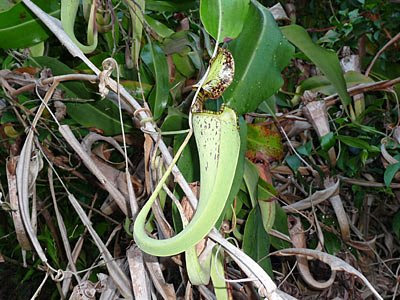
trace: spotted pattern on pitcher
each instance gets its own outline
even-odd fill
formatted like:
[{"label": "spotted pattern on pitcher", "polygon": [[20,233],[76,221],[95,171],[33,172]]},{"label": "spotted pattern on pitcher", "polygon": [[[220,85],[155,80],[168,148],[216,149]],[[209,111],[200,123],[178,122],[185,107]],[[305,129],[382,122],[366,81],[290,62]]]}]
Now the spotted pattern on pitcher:
[{"label": "spotted pattern on pitcher", "polygon": [[210,71],[201,89],[203,94],[206,98],[215,99],[219,98],[231,83],[233,80],[235,68],[234,67],[234,60],[232,54],[228,50],[223,48],[219,48],[217,56],[211,60],[210,65],[211,63]]},{"label": "spotted pattern on pitcher", "polygon": [[232,54],[228,50],[223,48],[219,48],[216,57],[210,61],[210,70],[202,86],[197,99],[193,106],[193,112],[201,112],[202,110],[203,104],[206,99],[216,99],[220,97],[233,81],[235,68],[234,65],[234,60]]}]

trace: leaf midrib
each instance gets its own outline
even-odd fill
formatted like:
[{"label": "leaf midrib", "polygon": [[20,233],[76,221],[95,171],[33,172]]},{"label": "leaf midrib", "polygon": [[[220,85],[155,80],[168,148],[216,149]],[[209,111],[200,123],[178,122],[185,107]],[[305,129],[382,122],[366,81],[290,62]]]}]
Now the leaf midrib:
[{"label": "leaf midrib", "polygon": [[[40,21],[39,18],[35,18],[28,21],[20,23],[16,25],[10,27],[2,28],[0,29],[0,33],[4,31],[10,30],[14,30],[18,28],[34,22],[39,21]],[[54,16],[58,14],[60,11],[60,9],[58,9],[49,14],[50,16]]]},{"label": "leaf midrib", "polygon": [[[256,47],[253,49],[257,49],[259,45],[263,35],[262,33],[264,33],[266,29],[265,23],[266,18],[265,17],[265,12],[261,9],[259,7],[257,3],[252,2],[255,6],[257,10],[261,11],[262,16],[263,20],[262,22],[263,24],[261,32],[258,36],[256,44],[255,43]],[[247,63],[246,67],[240,78],[241,79],[237,81],[240,82],[247,76],[251,66],[251,63]],[[256,54],[256,51],[253,51],[248,61],[249,62],[253,61]],[[235,93],[235,91],[233,91],[232,94],[233,96]]]}]

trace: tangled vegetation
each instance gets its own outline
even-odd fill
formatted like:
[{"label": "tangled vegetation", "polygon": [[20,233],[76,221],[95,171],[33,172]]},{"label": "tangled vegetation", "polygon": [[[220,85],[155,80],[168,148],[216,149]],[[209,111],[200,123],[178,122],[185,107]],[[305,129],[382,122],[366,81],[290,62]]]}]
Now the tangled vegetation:
[{"label": "tangled vegetation", "polygon": [[400,250],[400,56],[400,1],[367,0],[281,1],[259,0],[0,0],[0,201],[0,261],[0,299],[262,299],[397,299],[399,294]]}]

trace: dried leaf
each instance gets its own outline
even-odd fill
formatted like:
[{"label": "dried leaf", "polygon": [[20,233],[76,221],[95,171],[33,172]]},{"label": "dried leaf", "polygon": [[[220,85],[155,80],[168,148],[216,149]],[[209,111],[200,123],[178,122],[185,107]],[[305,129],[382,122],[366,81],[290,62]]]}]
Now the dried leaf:
[{"label": "dried leaf", "polygon": [[312,205],[317,205],[322,202],[331,197],[337,193],[338,193],[339,183],[339,179],[335,184],[329,187],[324,190],[318,191],[309,197],[297,202],[290,205],[285,206],[281,207],[287,212],[297,213],[299,210],[303,210],[312,207]]},{"label": "dried leaf", "polygon": [[[307,257],[297,256],[296,255],[296,259],[298,263],[297,267],[301,276],[308,285],[315,289],[325,289],[331,286],[335,280],[336,272],[332,270],[330,278],[326,282],[321,282],[317,281],[311,273],[309,267]],[[296,248],[307,248],[305,233],[300,218],[296,217],[291,217],[290,221],[291,227],[289,231],[293,246]]]},{"label": "dried leaf", "polygon": [[308,249],[298,248],[288,248],[271,253],[270,255],[287,256],[300,255],[306,257],[311,257],[315,259],[318,259],[325,263],[329,265],[333,271],[344,271],[351,274],[356,276],[361,279],[366,286],[370,289],[377,299],[383,300],[383,299],[367,279],[364,275],[357,270],[346,262],[339,258],[329,254],[320,251]]},{"label": "dried leaf", "polygon": [[65,104],[61,101],[54,101],[55,112],[55,116],[58,121],[62,121],[65,117],[67,113],[67,109]]},{"label": "dried leaf", "polygon": [[17,184],[15,171],[18,157],[11,157],[7,162],[7,166],[6,168],[8,184],[10,205],[12,210],[12,216],[17,238],[19,244],[23,250],[32,250],[31,245],[23,224],[18,203],[17,188]]},{"label": "dried leaf", "polygon": [[79,284],[75,286],[71,295],[69,299],[72,300],[94,300],[97,298],[95,297],[96,291],[95,284],[88,280],[84,280],[86,281],[83,281]]},{"label": "dried leaf", "polygon": [[165,280],[159,263],[158,262],[156,257],[144,254],[145,262],[145,263],[148,270],[149,274],[156,289],[161,295],[164,299],[166,299],[171,300],[176,299],[176,293],[172,284],[168,284]]},{"label": "dried leaf", "polygon": [[131,246],[131,247],[127,249],[127,256],[131,278],[132,285],[135,299],[151,299],[151,291],[150,282],[148,278],[147,272],[146,272],[144,263],[143,254],[141,250],[135,246]]}]

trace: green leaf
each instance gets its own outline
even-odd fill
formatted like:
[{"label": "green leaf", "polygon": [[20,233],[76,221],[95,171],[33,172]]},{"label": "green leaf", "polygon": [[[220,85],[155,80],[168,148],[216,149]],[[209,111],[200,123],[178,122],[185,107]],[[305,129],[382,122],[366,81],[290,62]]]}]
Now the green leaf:
[{"label": "green leaf", "polygon": [[[68,115],[76,122],[81,125],[89,128],[92,127],[103,130],[105,135],[116,135],[121,133],[121,127],[119,119],[119,113],[118,108],[115,104],[108,100],[101,100],[94,103],[83,103],[65,102]],[[76,72],[55,58],[47,57],[37,57],[32,59],[33,65],[41,67],[49,67],[54,75],[72,74]],[[83,83],[79,81],[72,81],[60,84],[61,88],[66,91],[67,97],[85,99],[89,99],[93,96],[87,89]],[[131,132],[133,128],[130,122],[128,121],[124,123],[124,127],[127,132]]]},{"label": "green leaf", "polygon": [[[326,95],[331,95],[337,92],[336,88],[326,76],[315,76],[306,79],[301,82],[301,92],[308,90],[314,92],[319,92]],[[358,72],[353,71],[349,71],[344,74],[344,78],[346,83],[347,88],[363,83],[370,83],[374,82],[374,80]]]},{"label": "green leaf", "polygon": [[131,55],[132,63],[130,62],[127,64],[130,69],[138,64],[141,45],[142,36],[143,30],[143,13],[141,12],[145,10],[145,0],[138,0],[134,1],[124,0],[125,4],[129,9],[131,24],[132,40],[131,51]]},{"label": "green leaf", "polygon": [[321,70],[334,86],[338,93],[342,101],[347,107],[351,102],[351,98],[347,92],[345,80],[343,76],[343,72],[340,65],[339,60],[335,52],[329,51],[313,43],[307,32],[303,27],[296,25],[290,25],[281,28],[282,31],[286,38],[304,53],[309,59],[315,63],[317,67]]},{"label": "green leaf", "polygon": [[250,0],[200,0],[200,18],[207,32],[219,43],[227,38],[232,39],[236,38],[241,32],[248,12]]},{"label": "green leaf", "polygon": [[[277,231],[289,236],[289,233],[287,216],[286,212],[282,209],[278,203],[276,203],[275,208],[275,221],[273,227],[273,229],[277,230]],[[281,239],[274,236],[270,236],[271,245],[278,250],[287,248],[291,247],[291,244],[286,241]]]},{"label": "green leaf", "polygon": [[257,190],[258,180],[259,176],[257,167],[251,162],[247,159],[245,161],[244,172],[244,176],[243,176],[247,189],[248,193],[249,193],[252,205],[253,208],[257,206]]},{"label": "green leaf", "polygon": [[258,203],[260,207],[262,219],[263,226],[265,231],[269,232],[274,224],[275,220],[276,210],[276,204],[275,199],[276,191],[272,185],[260,179],[258,186]]},{"label": "green leaf", "polygon": [[384,174],[384,181],[386,186],[389,187],[395,175],[400,169],[400,162],[393,164],[387,166],[387,167]]},{"label": "green leaf", "polygon": [[124,80],[120,80],[120,82],[129,93],[136,98],[142,99],[142,92],[145,98],[146,97],[147,97],[150,92],[152,88],[153,87],[149,84],[143,82],[139,83],[138,81]]},{"label": "green leaf", "polygon": [[311,141],[307,142],[307,143],[296,148],[296,151],[301,154],[305,156],[307,156],[311,155],[312,149],[312,141]]},{"label": "green leaf", "polygon": [[295,155],[290,155],[292,156],[287,156],[285,160],[289,167],[295,172],[297,172],[298,168],[300,167],[301,163],[300,159]]},{"label": "green leaf", "polygon": [[282,86],[283,82],[280,72],[288,63],[293,54],[294,49],[283,37],[275,21],[269,11],[263,6],[256,1],[251,1],[244,28],[238,38],[229,43],[228,48],[231,52],[235,61],[235,74],[233,82],[228,88],[223,95],[225,102],[239,114],[243,114],[255,110],[261,102],[267,99],[271,96]]},{"label": "green leaf", "polygon": [[341,242],[339,238],[333,233],[326,231],[323,232],[324,237],[325,245],[327,252],[328,253],[332,255],[336,255],[341,249]]},{"label": "green leaf", "polygon": [[[240,207],[241,206],[244,206],[248,208],[252,208],[251,200],[247,192],[243,190],[244,182],[242,181],[240,188],[240,190],[237,195],[237,201],[241,203]],[[238,214],[240,213],[240,210],[236,210],[238,211],[234,211]],[[244,211],[243,212],[244,214]]]},{"label": "green leaf", "polygon": [[54,239],[53,238],[48,227],[46,226],[45,226],[43,231],[42,232],[38,237],[38,240],[44,243],[46,247],[46,254],[48,254],[52,260],[56,265],[57,266],[59,266],[59,260],[57,254],[57,250]]},{"label": "green leaf", "polygon": [[154,19],[147,15],[144,16],[144,17],[146,21],[151,28],[156,34],[162,38],[166,38],[171,36],[171,35],[175,33],[174,31],[162,23],[155,19]]},{"label": "green leaf", "polygon": [[264,229],[261,220],[261,214],[259,208],[255,207],[250,212],[246,222],[243,238],[243,251],[247,254],[252,258],[272,277],[273,275],[272,271],[272,267],[270,259],[267,255],[269,254],[270,245],[269,236]]},{"label": "green leaf", "polygon": [[30,47],[29,46],[29,51],[32,57],[44,56],[45,46],[44,42],[41,42],[37,44]]},{"label": "green leaf", "polygon": [[392,228],[398,239],[400,238],[400,211],[399,211],[393,216],[392,221]]},{"label": "green leaf", "polygon": [[[92,127],[101,129],[105,135],[117,135],[121,133],[121,125],[119,117],[119,113],[118,108],[115,104],[108,100],[100,100],[93,104],[81,103],[66,102],[67,112],[70,117],[79,124],[88,128]],[[124,122],[124,128],[126,132],[131,132],[133,128],[129,121]]]},{"label": "green leaf", "polygon": [[[6,49],[13,48],[25,48],[36,44],[47,39],[51,33],[31,11],[21,2],[19,2],[10,9],[0,13],[0,48]],[[51,16],[58,17],[60,13],[60,6],[59,1],[37,0],[34,3]]]},{"label": "green leaf", "polygon": [[153,43],[148,43],[142,48],[141,58],[151,71],[155,80],[155,86],[152,91],[149,97],[149,102],[153,111],[153,115],[155,119],[159,119],[163,113],[167,105],[169,93],[169,81],[168,66],[166,57],[163,51],[157,44]]},{"label": "green leaf", "polygon": [[192,77],[195,73],[195,70],[188,55],[182,55],[178,53],[176,53],[172,55],[172,58],[177,70],[186,77],[188,78]]},{"label": "green leaf", "polygon": [[336,137],[345,144],[351,147],[368,150],[370,152],[380,152],[379,148],[373,145],[371,145],[367,142],[358,138],[357,138],[350,136],[344,136],[340,135]]},{"label": "green leaf", "polygon": [[163,13],[168,12],[177,12],[186,11],[192,9],[196,9],[197,4],[196,1],[190,0],[185,1],[181,0],[179,2],[171,1],[163,1],[151,0],[147,0],[146,3],[146,9],[161,12]]},{"label": "green leaf", "polygon": [[188,116],[177,109],[173,107],[169,107],[168,110],[168,114],[160,128],[162,132],[175,131],[183,130],[188,128]]},{"label": "green leaf", "polygon": [[[55,58],[51,57],[43,56],[41,57],[31,58],[30,65],[42,68],[46,67],[51,69],[51,71],[54,76],[68,74],[77,73],[66,65]],[[70,81],[64,82],[60,85],[67,93],[67,97],[78,97],[84,99],[90,99],[92,95],[81,81]]]},{"label": "green leaf", "polygon": [[[188,182],[193,182],[199,180],[198,176],[199,172],[199,162],[197,150],[195,140],[192,138],[189,142],[187,146],[186,146],[178,160],[177,165],[179,169],[187,181]],[[174,153],[176,153],[179,148],[182,144],[187,134],[182,134],[174,136]]]},{"label": "green leaf", "polygon": [[14,115],[16,114],[12,111],[9,111],[5,110],[2,114],[0,120],[0,124],[3,124],[17,122],[20,120]]},{"label": "green leaf", "polygon": [[322,150],[327,151],[332,147],[333,147],[336,141],[336,139],[333,133],[334,132],[330,132],[323,136],[322,135],[321,142],[321,146]]},{"label": "green leaf", "polygon": [[225,262],[224,253],[216,247],[213,248],[211,265],[212,265],[211,270],[211,280],[214,288],[215,298],[219,300],[227,300],[231,298],[228,295],[227,283],[225,279],[221,274],[224,274],[225,268]]},{"label": "green leaf", "polygon": [[[106,59],[108,58],[112,55],[111,52],[99,52],[101,53],[95,54],[90,56],[89,59],[94,65],[100,69],[102,69],[102,62]],[[81,62],[81,63],[75,66],[74,65],[74,70],[78,71],[78,70],[82,72],[83,73],[90,74],[94,74],[94,72],[89,68],[85,62]],[[117,61],[118,65],[120,65],[120,69],[123,69],[122,65],[126,64],[125,63],[125,57],[124,53],[119,52],[121,53],[116,53],[116,55],[112,57]],[[112,75],[116,77],[117,73],[115,69]],[[120,74],[121,78],[124,78],[123,74]]]},{"label": "green leaf", "polygon": [[31,267],[25,272],[24,276],[21,281],[21,284],[27,281],[32,279],[33,275],[36,274],[37,270],[33,267]]},{"label": "green leaf", "polygon": [[264,156],[266,160],[271,159],[280,160],[283,156],[283,147],[280,134],[276,131],[270,130],[265,126],[254,124],[248,124],[248,133],[247,137],[248,143],[248,149],[246,155],[249,157],[255,157],[258,151]]}]

